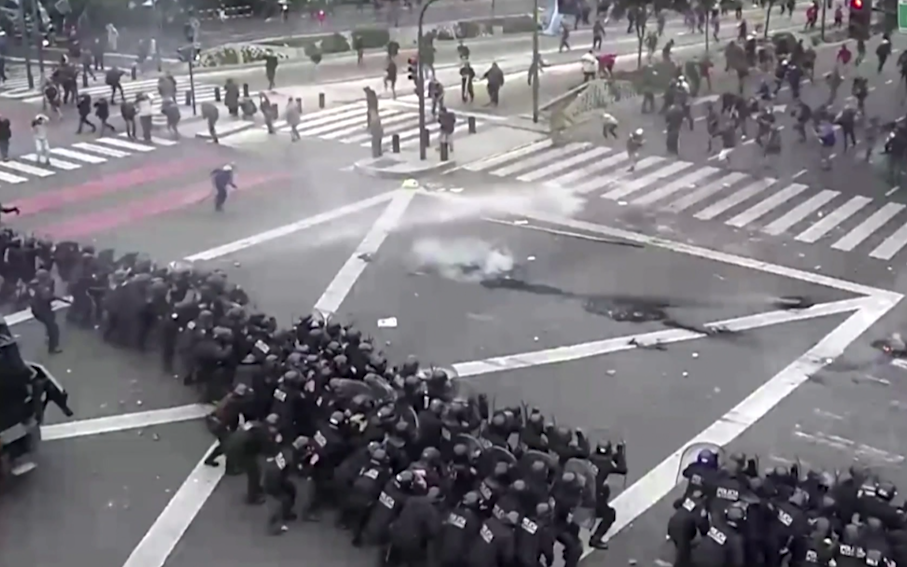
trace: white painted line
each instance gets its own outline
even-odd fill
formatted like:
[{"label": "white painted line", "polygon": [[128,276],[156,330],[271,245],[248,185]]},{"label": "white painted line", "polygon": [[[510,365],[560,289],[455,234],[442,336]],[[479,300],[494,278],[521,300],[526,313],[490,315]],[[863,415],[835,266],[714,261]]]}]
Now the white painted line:
[{"label": "white painted line", "polygon": [[650,156],[642,159],[637,163],[635,171],[630,171],[629,168],[622,168],[608,174],[591,178],[573,188],[574,193],[583,195],[600,190],[619,182],[636,173],[649,168],[660,164],[667,160],[659,156]]},{"label": "white painted line", "polygon": [[889,260],[895,256],[907,243],[907,222],[887,238],[872,251],[869,255],[871,257],[884,260]]},{"label": "white painted line", "polygon": [[194,420],[203,418],[211,412],[212,407],[204,404],[193,404],[184,406],[155,410],[61,423],[41,427],[42,441],[61,440],[121,431]]},{"label": "white painted line", "polygon": [[[700,333],[678,329],[670,329],[573,345],[455,364],[451,367],[462,377],[469,377],[578,360],[611,353],[637,349],[629,342],[634,339],[641,344],[652,344],[657,343],[668,344],[698,339],[707,336]],[[865,304],[866,297],[858,298],[820,304],[807,309],[797,311],[781,310],[746,316],[710,323],[705,327],[724,327],[733,331],[745,331],[853,311]]]},{"label": "white painted line", "polygon": [[807,186],[800,184],[792,184],[728,220],[725,224],[734,227],[741,228],[757,220],[797,195],[808,189]]},{"label": "white painted line", "polygon": [[[50,161],[51,166],[62,170],[69,171],[82,168],[81,164],[76,164],[55,158],[51,156]],[[19,159],[42,164],[45,163],[43,159],[39,161],[36,154],[32,153],[21,156]]]},{"label": "white painted line", "polygon": [[563,187],[572,190],[572,184],[578,181],[614,167],[625,167],[629,162],[629,158],[626,153],[622,151],[618,152],[600,161],[575,170],[546,181],[546,184],[557,187]]},{"label": "white painted line", "polygon": [[785,232],[798,223],[824,206],[840,194],[839,192],[830,190],[823,190],[808,200],[800,204],[784,215],[763,228],[763,232],[773,235],[779,235]]},{"label": "white painted line", "polygon": [[679,173],[694,164],[688,162],[676,161],[668,164],[661,168],[637,178],[622,183],[616,188],[602,195],[601,198],[611,200],[618,200],[650,185],[660,180]]},{"label": "white painted line", "polygon": [[51,148],[50,153],[59,155],[64,157],[91,164],[96,164],[105,163],[107,159],[63,148]]},{"label": "white painted line", "polygon": [[[701,443],[713,443],[720,446],[728,445],[766,415],[814,374],[843,353],[845,349],[894,307],[897,301],[875,297],[863,298],[864,305],[812,348],[756,390],[740,403],[699,434],[691,439],[617,497],[610,503],[616,512],[616,520],[606,536],[606,540],[611,539],[673,490],[683,454],[687,447]],[[584,556],[590,554],[593,550],[586,550]]]},{"label": "white painted line", "polygon": [[565,170],[572,170],[575,166],[590,160],[595,160],[602,156],[611,152],[609,148],[601,146],[597,146],[589,150],[581,153],[533,171],[531,171],[517,177],[517,180],[525,182],[534,182],[555,174]]},{"label": "white painted line", "polygon": [[399,224],[416,194],[414,191],[400,190],[394,197],[355,250],[331,282],[315,305],[316,309],[327,315],[335,314],[369,263],[371,256],[375,254],[389,235]]},{"label": "white painted line", "polygon": [[899,186],[895,186],[885,193],[885,197],[890,196],[899,190],[900,187]]},{"label": "white painted line", "polygon": [[[204,464],[204,456],[194,468],[160,515],[127,559],[123,567],[162,567],[178,542],[185,533],[204,504],[211,495],[224,475],[225,466],[211,467]],[[209,453],[214,447],[216,443],[211,446]]]},{"label": "white painted line", "polygon": [[151,146],[134,142],[116,137],[104,137],[97,140],[98,143],[102,143],[129,150],[140,152],[152,152],[155,148]]},{"label": "white painted line", "polygon": [[732,172],[719,179],[702,187],[701,187],[690,193],[665,206],[662,210],[673,213],[680,213],[702,201],[722,191],[731,187],[739,181],[747,177],[746,175],[738,172]]},{"label": "white painted line", "polygon": [[[399,127],[402,122],[409,128],[415,127],[416,132],[418,132],[418,116],[414,116],[410,114],[401,114],[384,118],[383,117],[381,122],[385,139],[390,139],[395,132],[390,129]],[[370,147],[371,133],[367,132],[363,133],[361,125],[338,131],[321,137],[325,139],[336,139],[341,138],[340,143],[363,143],[367,141]],[[426,127],[431,126],[428,123]]]},{"label": "white painted line", "polygon": [[832,245],[831,247],[838,250],[847,251],[851,251],[903,210],[906,206],[896,203],[888,203]]},{"label": "white painted line", "polygon": [[558,159],[578,150],[587,148],[589,144],[577,145],[572,144],[559,148],[552,148],[526,159],[518,160],[507,166],[491,171],[490,174],[500,177],[508,176],[521,171],[530,170],[545,163]]},{"label": "white painted line", "polygon": [[18,176],[13,174],[4,172],[0,172],[0,181],[9,183],[14,184],[22,183],[28,181],[28,179],[23,177]]},{"label": "white painted line", "polygon": [[553,142],[550,138],[549,138],[529,144],[520,148],[465,165],[463,169],[476,172],[484,171],[496,166],[535,152],[546,149],[552,146]]},{"label": "white painted line", "polygon": [[715,168],[706,166],[698,169],[634,200],[632,204],[636,206],[647,206],[666,198],[682,190],[687,189],[695,188],[696,184],[713,174],[718,172],[719,170]]},{"label": "white painted line", "polygon": [[37,177],[46,177],[54,175],[55,171],[26,164],[20,163],[16,161],[0,161],[0,167],[8,168],[18,172],[36,176]]},{"label": "white painted line", "polygon": [[730,195],[695,214],[694,217],[700,220],[710,220],[714,218],[763,191],[776,180],[768,178],[758,180],[745,187],[730,194]]},{"label": "white painted line", "polygon": [[184,259],[191,262],[212,260],[231,254],[322,224],[356,213],[390,200],[396,195],[396,191],[392,191],[372,197],[298,221],[220,246],[187,257]]},{"label": "white painted line", "polygon": [[131,155],[131,153],[88,143],[76,143],[71,146],[73,147],[85,151],[97,153],[108,157],[117,158],[123,158]]},{"label": "white painted line", "polygon": [[179,142],[169,139],[152,136],[151,139],[152,143],[159,146],[169,147],[178,144]]},{"label": "white painted line", "polygon": [[873,199],[863,196],[854,196],[849,201],[832,212],[795,237],[796,240],[808,243],[814,243],[837,226],[855,214],[864,207],[870,203]]}]

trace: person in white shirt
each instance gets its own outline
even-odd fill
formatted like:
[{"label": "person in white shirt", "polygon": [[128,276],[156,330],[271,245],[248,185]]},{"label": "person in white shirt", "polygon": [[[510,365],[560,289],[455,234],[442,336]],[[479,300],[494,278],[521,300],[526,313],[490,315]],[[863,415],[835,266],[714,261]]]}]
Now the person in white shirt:
[{"label": "person in white shirt", "polygon": [[581,63],[584,80],[584,83],[595,79],[598,69],[598,60],[593,51],[591,50],[581,57]]},{"label": "person in white shirt", "polygon": [[43,114],[38,114],[32,122],[32,126],[36,152],[36,161],[50,164],[50,148],[48,140],[48,133],[47,126],[50,118]]},{"label": "person in white shirt", "polygon": [[151,141],[153,110],[151,94],[143,93],[139,93],[136,98],[137,106],[137,113],[139,117],[141,129],[142,129],[144,141],[150,143]]},{"label": "person in white shirt", "polygon": [[111,23],[106,24],[107,38],[107,46],[110,52],[116,52],[117,48],[119,33],[115,26]]}]

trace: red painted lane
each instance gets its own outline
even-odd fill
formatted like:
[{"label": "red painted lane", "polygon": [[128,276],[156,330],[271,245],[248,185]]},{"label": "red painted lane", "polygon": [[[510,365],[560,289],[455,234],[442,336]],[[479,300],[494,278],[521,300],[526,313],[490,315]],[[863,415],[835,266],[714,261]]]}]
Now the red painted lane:
[{"label": "red painted lane", "polygon": [[112,194],[138,185],[159,181],[194,171],[210,165],[213,167],[217,164],[215,159],[200,159],[196,157],[177,161],[149,164],[131,170],[103,176],[101,179],[77,185],[44,192],[34,196],[20,199],[7,205],[19,207],[22,217],[54,210],[68,204],[77,203]]},{"label": "red painted lane", "polygon": [[[49,236],[55,240],[72,239],[110,230],[197,204],[213,194],[212,181],[208,180],[177,190],[169,191],[144,199],[130,202],[120,206],[78,216],[71,220],[35,230],[35,233]],[[238,179],[239,191],[247,191],[267,183],[286,178],[286,173],[269,173],[256,175],[244,175]]]}]

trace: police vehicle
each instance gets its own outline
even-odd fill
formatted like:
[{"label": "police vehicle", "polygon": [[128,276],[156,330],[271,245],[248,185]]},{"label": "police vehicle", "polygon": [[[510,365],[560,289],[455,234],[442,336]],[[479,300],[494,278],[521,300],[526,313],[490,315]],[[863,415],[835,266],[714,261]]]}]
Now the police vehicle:
[{"label": "police vehicle", "polygon": [[10,478],[24,475],[36,468],[33,457],[41,441],[40,427],[43,422],[47,405],[52,402],[69,418],[74,415],[68,405],[68,393],[51,373],[43,365],[22,361],[17,343],[5,321],[0,324],[0,486]]}]

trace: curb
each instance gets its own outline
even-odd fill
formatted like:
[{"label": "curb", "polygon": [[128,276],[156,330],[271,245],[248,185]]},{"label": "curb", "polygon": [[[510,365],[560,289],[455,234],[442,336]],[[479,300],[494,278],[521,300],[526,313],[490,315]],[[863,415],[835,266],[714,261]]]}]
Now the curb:
[{"label": "curb", "polygon": [[427,162],[423,164],[419,162],[414,163],[408,160],[398,159],[397,166],[375,166],[374,164],[380,160],[397,159],[395,158],[379,157],[381,158],[369,158],[354,162],[353,169],[369,176],[386,179],[408,179],[437,174],[441,174],[456,167],[456,163],[453,159],[446,162]]}]

